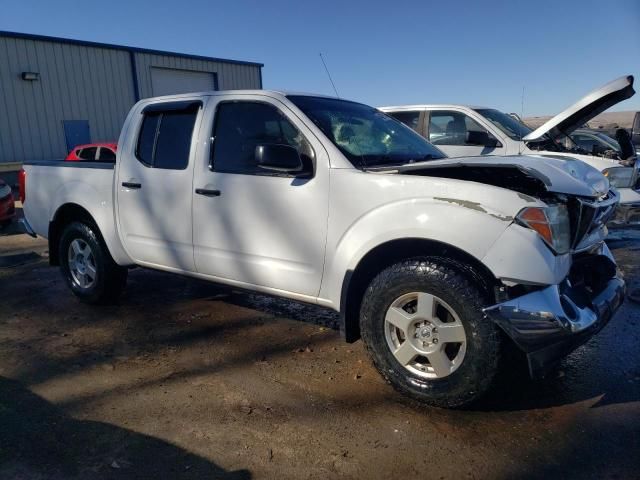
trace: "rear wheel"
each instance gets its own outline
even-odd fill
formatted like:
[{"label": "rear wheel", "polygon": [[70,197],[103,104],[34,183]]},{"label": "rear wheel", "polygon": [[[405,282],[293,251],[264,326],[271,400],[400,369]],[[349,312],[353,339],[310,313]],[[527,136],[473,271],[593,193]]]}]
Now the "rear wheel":
[{"label": "rear wheel", "polygon": [[498,369],[500,346],[500,336],[496,326],[482,313],[483,301],[482,290],[444,259],[436,258],[406,260],[387,268],[374,279],[365,293],[361,309],[361,332],[372,360],[384,378],[401,392],[422,403],[449,408],[462,407],[478,399],[491,388]]},{"label": "rear wheel", "polygon": [[78,222],[73,222],[64,228],[59,245],[60,268],[63,276],[74,294],[83,301],[90,303],[106,303],[116,300],[126,286],[127,269],[117,265],[111,257],[95,226]]}]

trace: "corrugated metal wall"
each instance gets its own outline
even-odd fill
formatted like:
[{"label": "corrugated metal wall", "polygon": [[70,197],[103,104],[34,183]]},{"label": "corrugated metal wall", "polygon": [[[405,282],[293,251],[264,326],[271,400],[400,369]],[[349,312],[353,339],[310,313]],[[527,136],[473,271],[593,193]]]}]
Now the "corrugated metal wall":
[{"label": "corrugated metal wall", "polygon": [[[0,109],[3,113],[0,117],[0,162],[10,162],[59,158],[67,154],[62,121],[67,120],[89,120],[92,141],[117,139],[121,124],[134,101],[129,52],[23,39],[0,37]],[[25,72],[39,72],[39,81],[24,81],[20,75]]]},{"label": "corrugated metal wall", "polygon": [[138,77],[139,89],[141,98],[154,96],[152,88],[151,67],[158,67],[216,73],[218,80],[218,89],[222,90],[237,89],[260,89],[260,70],[257,66],[208,61],[174,56],[143,53],[134,53]]},{"label": "corrugated metal wall", "polygon": [[[92,141],[117,141],[121,126],[129,109],[135,102],[134,84],[130,50],[107,46],[103,47],[72,44],[56,41],[19,38],[0,35],[0,163],[63,158],[67,153],[63,125],[63,120],[89,120]],[[175,55],[156,54],[134,51],[140,98],[152,96],[151,66],[217,73],[218,89],[236,89],[261,88],[260,67],[256,65],[197,59]],[[21,78],[22,72],[39,72],[39,81],[26,81]]]}]

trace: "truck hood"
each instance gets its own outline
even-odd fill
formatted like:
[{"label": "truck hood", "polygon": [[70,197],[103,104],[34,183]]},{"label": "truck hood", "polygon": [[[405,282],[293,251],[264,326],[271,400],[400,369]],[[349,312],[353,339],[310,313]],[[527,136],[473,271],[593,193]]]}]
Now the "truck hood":
[{"label": "truck hood", "polygon": [[532,194],[540,190],[549,192],[595,198],[599,198],[607,194],[609,187],[608,179],[598,170],[581,161],[567,158],[536,155],[506,157],[492,156],[443,159],[409,164],[392,168],[399,173],[418,175],[439,176],[490,184]]},{"label": "truck hood", "polygon": [[634,78],[631,74],[616,79],[593,91],[563,111],[523,138],[524,142],[537,140],[547,134],[555,139],[564,134],[569,134],[612,106],[631,97],[635,94],[633,87]]}]

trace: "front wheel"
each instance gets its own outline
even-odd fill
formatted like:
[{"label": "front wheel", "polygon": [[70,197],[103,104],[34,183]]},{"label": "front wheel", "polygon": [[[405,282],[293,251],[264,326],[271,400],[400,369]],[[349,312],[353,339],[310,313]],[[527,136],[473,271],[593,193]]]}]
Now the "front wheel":
[{"label": "front wheel", "polygon": [[116,300],[126,286],[127,269],[119,266],[115,263],[99,235],[95,226],[78,222],[73,222],[64,229],[59,245],[59,253],[61,273],[74,294],[81,300],[88,303],[109,303]]},{"label": "front wheel", "polygon": [[450,263],[441,258],[422,258],[404,261],[387,268],[376,277],[365,292],[360,313],[361,333],[370,355],[379,372],[394,388],[420,402],[446,408],[462,407],[478,399],[490,389],[498,370],[501,337],[497,328],[482,312],[483,298],[480,290]]}]

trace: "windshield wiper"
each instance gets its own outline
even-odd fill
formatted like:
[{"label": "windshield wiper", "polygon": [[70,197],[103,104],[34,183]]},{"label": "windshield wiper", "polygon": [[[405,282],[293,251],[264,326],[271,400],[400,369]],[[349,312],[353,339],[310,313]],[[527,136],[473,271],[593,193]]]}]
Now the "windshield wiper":
[{"label": "windshield wiper", "polygon": [[[370,166],[363,167],[363,171],[379,171],[390,170],[409,165],[435,159],[442,159],[447,157],[441,156],[436,156],[433,154],[427,154],[419,159],[411,159],[407,161],[394,163],[383,163]],[[383,159],[389,159],[389,156],[380,157]]]},{"label": "windshield wiper", "polygon": [[411,159],[405,162],[398,164],[400,166],[412,164],[435,159],[439,159],[446,158],[443,156],[434,156],[434,154],[427,154],[422,157],[423,158],[415,159]]}]

